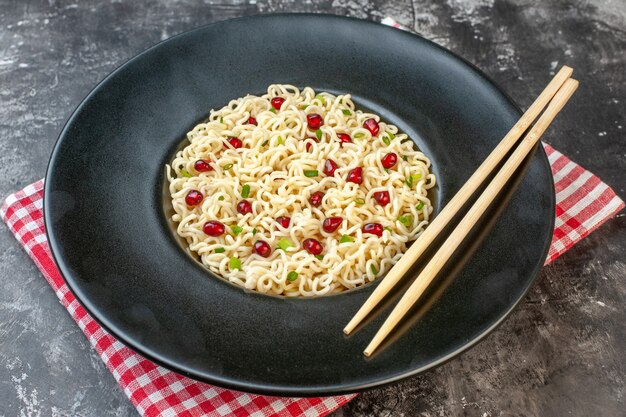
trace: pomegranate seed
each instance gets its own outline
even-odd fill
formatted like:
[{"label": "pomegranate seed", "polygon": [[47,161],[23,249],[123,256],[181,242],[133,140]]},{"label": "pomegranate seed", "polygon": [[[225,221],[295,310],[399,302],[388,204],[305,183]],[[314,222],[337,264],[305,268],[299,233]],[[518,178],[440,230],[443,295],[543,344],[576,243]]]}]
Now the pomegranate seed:
[{"label": "pomegranate seed", "polygon": [[369,224],[365,224],[362,228],[363,233],[373,234],[379,237],[381,237],[383,233],[384,229],[382,225],[378,223],[367,223]]},{"label": "pomegranate seed", "polygon": [[308,127],[313,130],[316,130],[320,128],[323,124],[323,118],[318,114],[313,113],[306,116]]},{"label": "pomegranate seed", "polygon": [[239,138],[235,137],[229,137],[227,140],[230,145],[235,149],[242,148],[243,144],[241,140]]},{"label": "pomegranate seed", "polygon": [[365,120],[363,124],[363,127],[370,131],[370,133],[374,136],[376,136],[379,132],[379,126],[378,122],[374,119],[372,118],[368,118],[370,119]]},{"label": "pomegranate seed", "polygon": [[338,167],[336,163],[333,160],[329,159],[325,161],[323,172],[328,176],[334,176],[335,171]]},{"label": "pomegranate seed", "polygon": [[363,176],[362,167],[357,167],[348,172],[347,180],[348,182],[352,182],[358,184],[362,184],[363,180]]},{"label": "pomegranate seed", "polygon": [[318,138],[309,137],[304,140],[307,141],[305,147],[307,152],[310,152],[310,150],[312,146],[312,144],[309,140],[309,139],[312,140],[317,143],[320,142],[316,139]]},{"label": "pomegranate seed", "polygon": [[348,134],[344,133],[338,133],[337,135],[341,143],[352,143],[352,139],[351,138]]},{"label": "pomegranate seed", "polygon": [[201,160],[197,160],[194,164],[194,169],[199,172],[205,172],[212,171],[213,169],[210,164],[208,160],[199,159]]},{"label": "pomegranate seed", "polygon": [[321,205],[322,204],[322,200],[325,194],[321,191],[317,191],[317,192],[312,193],[310,198],[309,201],[312,206],[317,207]]},{"label": "pomegranate seed", "polygon": [[270,256],[272,251],[270,245],[266,242],[261,240],[254,242],[253,248],[254,252],[255,252],[259,255],[266,258]]},{"label": "pomegranate seed", "polygon": [[257,120],[253,117],[249,117],[249,118],[247,122],[249,124],[255,125],[256,126],[258,125]]},{"label": "pomegranate seed", "polygon": [[271,104],[276,110],[280,110],[282,106],[285,101],[285,99],[281,97],[276,97],[271,99]]},{"label": "pomegranate seed", "polygon": [[225,230],[225,225],[222,223],[218,221],[209,221],[204,224],[203,229],[204,233],[210,236],[212,236],[216,237],[221,235],[224,234]]},{"label": "pomegranate seed", "polygon": [[252,206],[250,202],[246,200],[241,200],[237,205],[237,211],[243,215],[247,214],[252,212]]},{"label": "pomegranate seed", "polygon": [[204,198],[202,193],[196,190],[190,190],[186,196],[185,199],[187,205],[190,206],[196,206],[200,204]]},{"label": "pomegranate seed", "polygon": [[373,195],[375,199],[381,206],[385,206],[390,203],[390,196],[388,191],[381,191],[379,192],[375,192]]},{"label": "pomegranate seed", "polygon": [[343,219],[342,217],[329,217],[324,220],[323,223],[322,227],[325,232],[330,233],[331,233],[337,230],[342,223]]},{"label": "pomegranate seed", "polygon": [[398,158],[396,154],[392,152],[383,156],[381,159],[382,164],[384,168],[389,169],[390,169],[396,165]]},{"label": "pomegranate seed", "polygon": [[277,216],[276,221],[284,228],[288,228],[290,224],[290,217],[282,216],[278,217]]},{"label": "pomegranate seed", "polygon": [[312,238],[308,238],[303,241],[303,246],[307,252],[308,252],[314,255],[319,255],[323,251],[323,247],[321,243],[317,240]]}]

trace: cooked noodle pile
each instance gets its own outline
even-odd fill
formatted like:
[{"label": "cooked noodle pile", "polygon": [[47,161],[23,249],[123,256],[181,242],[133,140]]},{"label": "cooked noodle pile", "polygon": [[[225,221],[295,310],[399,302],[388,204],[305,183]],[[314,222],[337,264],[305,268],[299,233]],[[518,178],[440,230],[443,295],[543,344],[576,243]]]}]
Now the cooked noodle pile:
[{"label": "cooked noodle pile", "polygon": [[[300,296],[322,295],[344,291],[372,281],[390,269],[407,249],[407,243],[417,238],[427,225],[433,209],[426,192],[435,185],[435,176],[429,172],[430,162],[396,126],[380,121],[379,116],[357,110],[349,95],[317,94],[309,87],[302,90],[290,85],[271,85],[262,97],[251,95],[232,101],[220,110],[211,111],[208,122],[199,124],[186,135],[190,144],[178,153],[167,170],[177,231],[209,270],[240,286],[264,293]],[[330,217],[342,217],[340,226],[333,232],[324,231],[323,221]],[[384,158],[391,153],[397,155],[397,163],[387,169],[391,157]],[[327,160],[333,160],[337,166],[333,174],[329,173]],[[219,222],[215,228],[206,233],[206,222]],[[349,182],[359,175],[357,167],[362,167],[362,182]],[[317,192],[316,196],[322,203],[315,207],[310,198]],[[251,211],[240,208],[241,200],[246,200]],[[306,239],[314,239],[319,245],[307,246]],[[308,121],[307,115],[320,115],[321,119]],[[371,222],[379,226],[372,226],[364,232],[363,227]],[[291,218],[287,225],[279,217]],[[263,245],[256,252],[254,244]],[[221,223],[225,230],[219,235]]]}]

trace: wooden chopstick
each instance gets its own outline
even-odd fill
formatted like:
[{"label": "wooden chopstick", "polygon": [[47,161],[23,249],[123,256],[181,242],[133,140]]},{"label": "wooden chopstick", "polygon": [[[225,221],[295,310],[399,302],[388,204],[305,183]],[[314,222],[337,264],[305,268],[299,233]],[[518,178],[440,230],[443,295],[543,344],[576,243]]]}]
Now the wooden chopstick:
[{"label": "wooden chopstick", "polygon": [[571,67],[563,66],[534,102],[463,186],[447,204],[420,236],[410,247],[395,266],[384,277],[374,291],[353,317],[343,330],[345,334],[351,333],[358,325],[380,302],[399,281],[408,270],[418,259],[471,196],[491,173],[530,125],[540,114],[566,80],[571,77],[573,71]]},{"label": "wooden chopstick", "polygon": [[539,140],[541,136],[578,87],[578,81],[569,78],[558,91],[544,112],[530,131],[524,138],[475,203],[419,275],[403,296],[363,353],[369,357],[415,303],[464,239],[510,178]]}]

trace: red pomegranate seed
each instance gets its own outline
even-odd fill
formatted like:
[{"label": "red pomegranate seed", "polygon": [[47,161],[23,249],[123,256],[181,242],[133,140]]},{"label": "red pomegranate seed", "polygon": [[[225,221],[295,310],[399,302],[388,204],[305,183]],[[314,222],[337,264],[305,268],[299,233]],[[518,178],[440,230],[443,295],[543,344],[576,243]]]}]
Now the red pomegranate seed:
[{"label": "red pomegranate seed", "polygon": [[259,255],[266,258],[270,256],[272,251],[270,245],[266,242],[261,240],[254,242],[253,248],[254,252],[255,252]]},{"label": "red pomegranate seed", "polygon": [[257,120],[253,117],[249,117],[249,118],[247,122],[249,124],[255,125],[256,126],[258,125]]},{"label": "red pomegranate seed", "polygon": [[362,167],[357,167],[348,172],[347,180],[348,182],[352,182],[358,184],[362,184],[363,180],[363,176]]},{"label": "red pomegranate seed", "polygon": [[252,205],[249,201],[245,200],[241,200],[237,205],[237,211],[243,215],[247,214],[252,212]]},{"label": "red pomegranate seed", "polygon": [[235,137],[229,137],[227,140],[227,141],[232,147],[236,149],[244,147],[242,142],[239,138]]},{"label": "red pomegranate seed", "polygon": [[322,200],[325,194],[321,191],[317,191],[317,192],[312,193],[310,198],[309,201],[312,206],[317,207],[321,205],[322,204]]},{"label": "red pomegranate seed", "polygon": [[342,217],[329,217],[324,220],[323,223],[322,227],[325,232],[330,233],[331,233],[337,230],[342,223],[343,219]]},{"label": "red pomegranate seed", "polygon": [[276,221],[284,228],[288,228],[290,224],[290,217],[282,216],[278,217],[277,216]]},{"label": "red pomegranate seed", "polygon": [[187,205],[190,206],[196,206],[200,204],[204,198],[202,193],[196,190],[190,190],[186,196],[185,199]]},{"label": "red pomegranate seed", "polygon": [[370,131],[370,133],[374,136],[376,136],[379,132],[379,126],[378,122],[374,119],[372,118],[368,118],[370,119],[365,120],[363,124],[363,127]]},{"label": "red pomegranate seed", "polygon": [[194,164],[194,169],[199,172],[205,172],[212,171],[213,169],[210,164],[208,160],[199,159],[201,160],[197,160]]},{"label": "red pomegranate seed", "polygon": [[204,233],[210,236],[216,237],[221,235],[224,234],[225,230],[225,225],[222,223],[218,221],[209,221],[204,224],[203,229]]},{"label": "red pomegranate seed", "polygon": [[367,223],[369,224],[365,224],[362,228],[363,233],[372,234],[377,235],[375,236],[381,237],[383,233],[384,229],[382,225],[378,223]]},{"label": "red pomegranate seed", "polygon": [[384,168],[389,169],[390,169],[396,165],[398,158],[396,154],[392,152],[385,155],[381,158],[381,162]]},{"label": "red pomegranate seed", "polygon": [[352,139],[351,138],[348,134],[344,133],[338,133],[337,135],[341,143],[352,143]]},{"label": "red pomegranate seed", "polygon": [[280,110],[282,106],[285,101],[285,99],[281,97],[276,97],[271,99],[271,104],[276,110]]},{"label": "red pomegranate seed", "polygon": [[317,143],[320,142],[316,139],[318,138],[309,137],[305,139],[306,143],[305,147],[307,152],[310,152],[311,146],[312,148],[312,144],[309,140],[309,139],[312,140]]},{"label": "red pomegranate seed", "polygon": [[307,252],[308,252],[314,255],[319,255],[323,251],[323,247],[321,243],[317,240],[312,238],[308,238],[303,241],[303,246]]},{"label": "red pomegranate seed", "polygon": [[333,160],[329,159],[325,161],[323,172],[328,176],[334,176],[335,171],[338,167],[336,163]]},{"label": "red pomegranate seed", "polygon": [[312,130],[316,130],[320,128],[323,124],[323,117],[318,114],[313,113],[306,116],[308,127]]},{"label": "red pomegranate seed", "polygon": [[375,192],[373,195],[375,199],[381,206],[385,206],[390,203],[390,196],[388,191],[381,191],[379,192]]}]

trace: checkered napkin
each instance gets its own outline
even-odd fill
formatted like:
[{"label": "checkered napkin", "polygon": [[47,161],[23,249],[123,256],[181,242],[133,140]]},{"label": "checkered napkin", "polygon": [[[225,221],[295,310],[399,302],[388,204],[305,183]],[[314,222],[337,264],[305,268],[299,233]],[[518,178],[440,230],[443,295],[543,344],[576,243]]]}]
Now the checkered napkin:
[{"label": "checkered napkin", "polygon": [[[326,415],[354,397],[350,395],[320,398],[287,398],[263,396],[234,391],[198,382],[157,365],[128,348],[102,328],[77,301],[62,278],[53,261],[44,230],[42,207],[43,200],[43,179],[9,196],[0,208],[0,215],[54,290],[57,296],[77,323],[121,387],[142,416],[212,416],[253,416],[257,417],[276,416],[299,416],[318,417]],[[596,177],[549,146],[544,145],[549,158],[556,187],[557,206],[554,236],[546,263],[552,261],[624,207],[623,203],[610,188]]]}]

